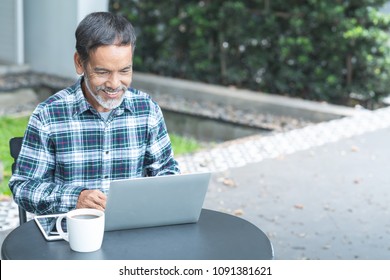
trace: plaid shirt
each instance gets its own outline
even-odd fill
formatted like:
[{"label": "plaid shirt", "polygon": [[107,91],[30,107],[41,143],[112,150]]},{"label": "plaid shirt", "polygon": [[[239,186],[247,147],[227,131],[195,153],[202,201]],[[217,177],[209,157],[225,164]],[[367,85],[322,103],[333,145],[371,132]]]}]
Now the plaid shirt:
[{"label": "plaid shirt", "polygon": [[21,206],[29,212],[40,214],[63,213],[75,208],[80,192],[86,189],[98,189],[107,194],[109,187],[110,181],[143,176],[156,176],[180,173],[177,163],[173,157],[173,152],[161,110],[157,104],[145,93],[135,89],[129,89],[125,94],[124,100],[120,106],[114,109],[106,121],[86,100],[81,89],[82,77],[76,84],[55,94],[39,105],[30,118],[16,166],[16,170],[11,179],[9,185],[14,196],[15,202]]}]

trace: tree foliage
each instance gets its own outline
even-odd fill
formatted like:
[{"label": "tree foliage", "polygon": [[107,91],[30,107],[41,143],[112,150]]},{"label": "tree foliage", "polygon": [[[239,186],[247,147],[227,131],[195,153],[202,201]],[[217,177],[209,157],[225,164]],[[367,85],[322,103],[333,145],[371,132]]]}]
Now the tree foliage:
[{"label": "tree foliage", "polygon": [[138,35],[137,48],[134,64],[135,70],[218,84],[235,86],[265,92],[299,97],[308,99],[328,101],[334,103],[346,104],[352,95],[367,99],[377,100],[390,94],[390,18],[377,11],[387,0],[335,0],[331,1],[315,0],[258,0],[248,1],[220,0],[186,1],[112,0],[109,7],[113,11],[124,15],[135,25]]}]

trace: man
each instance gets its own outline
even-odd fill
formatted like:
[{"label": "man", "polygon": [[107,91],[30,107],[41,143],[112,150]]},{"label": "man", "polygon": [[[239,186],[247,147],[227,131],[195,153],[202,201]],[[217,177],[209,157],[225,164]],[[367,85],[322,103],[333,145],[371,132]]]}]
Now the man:
[{"label": "man", "polygon": [[39,214],[62,213],[75,208],[88,208],[105,209],[107,192],[109,188],[110,181],[134,177],[176,174],[180,172],[177,163],[174,159],[170,141],[160,108],[147,94],[135,89],[129,88],[132,81],[132,66],[136,37],[132,25],[123,17],[104,12],[89,14],[79,25],[76,31],[76,51],[74,58],[76,71],[81,77],[74,85],[55,94],[39,105],[30,118],[14,174],[11,179],[9,185],[16,203],[29,212]]}]

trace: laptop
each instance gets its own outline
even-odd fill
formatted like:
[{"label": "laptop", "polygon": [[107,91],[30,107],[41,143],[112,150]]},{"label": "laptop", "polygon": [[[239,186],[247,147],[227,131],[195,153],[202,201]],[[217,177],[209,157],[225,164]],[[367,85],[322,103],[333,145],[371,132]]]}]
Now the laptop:
[{"label": "laptop", "polygon": [[110,189],[108,195],[105,212],[105,231],[121,230],[188,223],[196,223],[199,219],[200,214],[208,187],[211,173],[204,173],[182,174],[151,177],[146,177],[114,181],[110,183]]}]

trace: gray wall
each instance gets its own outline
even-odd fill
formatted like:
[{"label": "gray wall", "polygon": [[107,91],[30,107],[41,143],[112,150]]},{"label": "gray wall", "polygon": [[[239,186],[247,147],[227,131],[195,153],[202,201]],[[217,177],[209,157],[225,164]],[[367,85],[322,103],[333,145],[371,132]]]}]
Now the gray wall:
[{"label": "gray wall", "polygon": [[0,61],[4,63],[11,64],[23,64],[23,29],[22,6],[23,0],[0,0],[0,41],[1,39],[0,48]]},{"label": "gray wall", "polygon": [[24,14],[25,20],[24,24],[25,30],[25,63],[29,64],[30,68],[35,71],[53,74],[64,77],[72,78],[76,77],[76,74],[73,62],[73,57],[75,50],[75,43],[74,32],[80,20],[87,14],[94,11],[106,11],[108,8],[108,0],[102,0],[35,0],[33,1],[24,1]]}]

